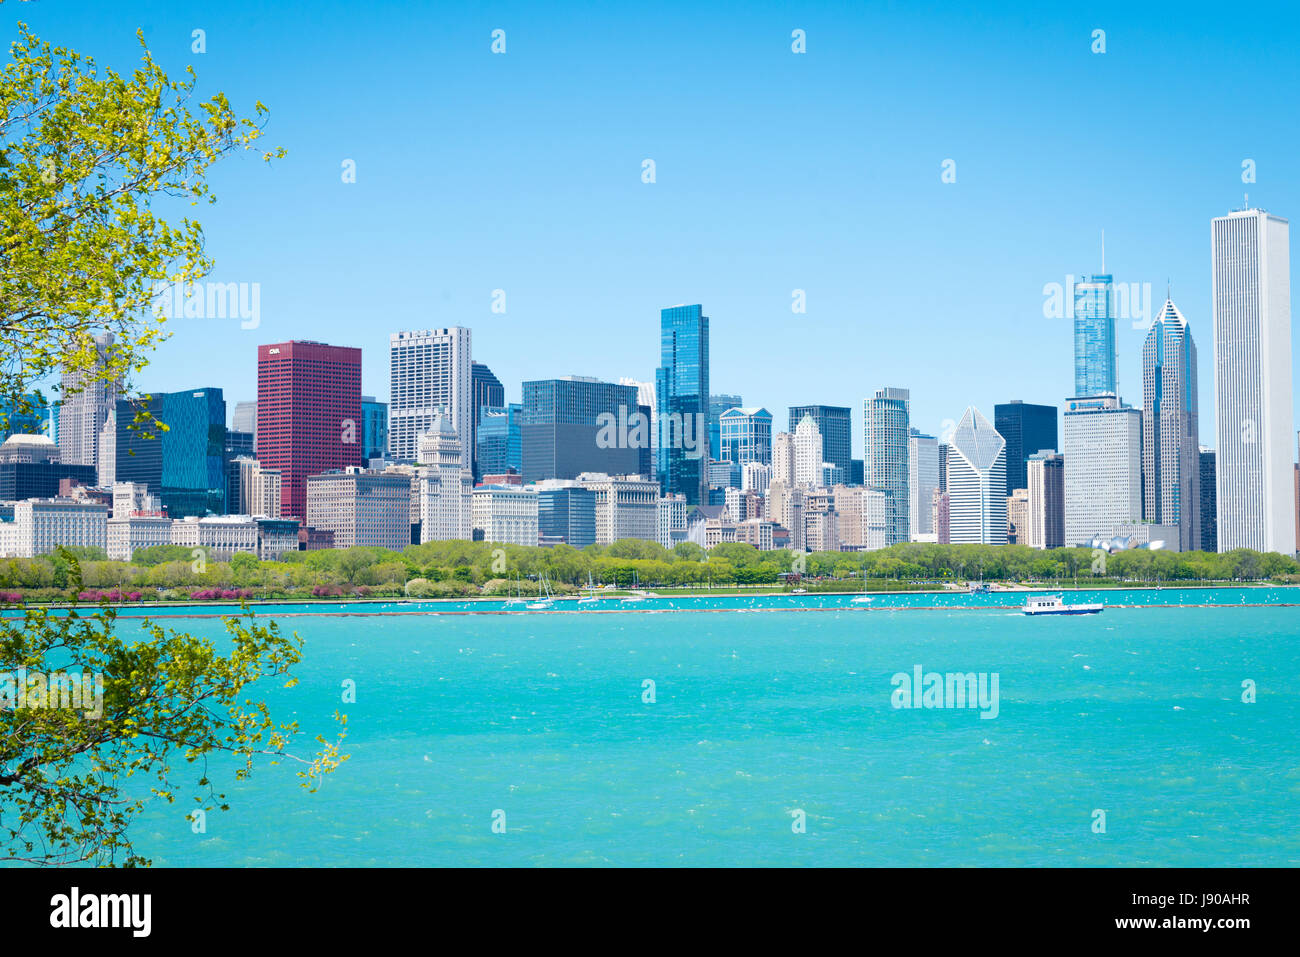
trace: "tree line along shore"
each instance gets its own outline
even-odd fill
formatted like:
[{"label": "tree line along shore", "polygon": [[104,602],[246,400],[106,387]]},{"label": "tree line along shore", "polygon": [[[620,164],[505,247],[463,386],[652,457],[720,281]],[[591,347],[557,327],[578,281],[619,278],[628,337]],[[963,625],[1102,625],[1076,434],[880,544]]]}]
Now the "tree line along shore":
[{"label": "tree line along shore", "polygon": [[748,592],[804,588],[810,591],[926,591],[971,581],[1056,587],[1106,587],[1161,584],[1300,583],[1300,575],[1295,558],[1247,550],[1219,553],[1130,550],[1110,554],[1086,548],[1035,549],[1024,546],[901,544],[870,552],[795,553],[788,551],[761,551],[743,543],[723,543],[708,551],[688,542],[669,549],[645,540],[624,540],[603,547],[528,547],[480,542],[446,541],[412,545],[399,552],[373,546],[288,553],[273,561],[240,552],[223,561],[210,561],[186,547],[168,545],[139,550],[130,562],[108,560],[99,549],[73,549],[35,558],[0,559],[0,601],[31,603],[73,601],[182,601],[276,599],[528,597],[547,587],[555,595],[579,593],[588,583],[622,589],[637,587],[665,590],[742,589]]}]

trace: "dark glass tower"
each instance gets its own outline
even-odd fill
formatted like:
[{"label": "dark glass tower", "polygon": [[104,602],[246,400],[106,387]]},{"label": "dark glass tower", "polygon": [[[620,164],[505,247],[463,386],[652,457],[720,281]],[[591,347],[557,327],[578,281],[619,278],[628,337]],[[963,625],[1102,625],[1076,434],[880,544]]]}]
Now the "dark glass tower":
[{"label": "dark glass tower", "polygon": [[701,304],[675,306],[661,310],[661,363],[656,372],[656,399],[659,435],[657,472],[663,494],[683,493],[689,505],[707,504],[707,475],[709,404],[709,318],[703,315]]},{"label": "dark glass tower", "polygon": [[[173,518],[223,513],[225,505],[226,411],[222,390],[215,387],[190,391],[147,395],[137,399],[117,400],[115,412],[116,426],[115,479],[120,482],[143,483]],[[150,421],[134,423],[138,412],[147,411],[155,421],[167,425],[165,431]]]},{"label": "dark glass tower", "polygon": [[1009,497],[1015,489],[1027,489],[1027,464],[1030,456],[1041,450],[1058,450],[1057,408],[1053,406],[1028,404],[1016,399],[1007,403],[995,405],[994,428],[1006,441],[1006,493]]},{"label": "dark glass tower", "polygon": [[847,407],[834,407],[822,405],[795,406],[789,409],[789,432],[793,432],[805,416],[811,416],[819,429],[822,439],[822,449],[823,461],[831,463],[841,469],[846,481],[852,472],[851,459],[851,410]]}]

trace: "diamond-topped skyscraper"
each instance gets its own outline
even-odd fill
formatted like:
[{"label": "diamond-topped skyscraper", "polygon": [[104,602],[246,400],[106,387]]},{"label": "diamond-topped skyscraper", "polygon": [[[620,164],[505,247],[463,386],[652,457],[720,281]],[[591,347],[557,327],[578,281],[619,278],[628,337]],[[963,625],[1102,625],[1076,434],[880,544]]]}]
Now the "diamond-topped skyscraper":
[{"label": "diamond-topped skyscraper", "polygon": [[1167,300],[1152,324],[1142,352],[1144,393],[1142,427],[1144,501],[1143,518],[1149,523],[1179,527],[1178,551],[1200,550],[1199,493],[1199,446],[1196,351],[1188,324],[1171,300]]},{"label": "diamond-topped skyscraper", "polygon": [[709,318],[703,315],[701,304],[672,306],[661,310],[661,361],[656,373],[656,405],[658,434],[657,471],[663,494],[683,493],[688,504],[708,504],[707,464],[709,451],[708,430],[710,407],[709,374]]}]

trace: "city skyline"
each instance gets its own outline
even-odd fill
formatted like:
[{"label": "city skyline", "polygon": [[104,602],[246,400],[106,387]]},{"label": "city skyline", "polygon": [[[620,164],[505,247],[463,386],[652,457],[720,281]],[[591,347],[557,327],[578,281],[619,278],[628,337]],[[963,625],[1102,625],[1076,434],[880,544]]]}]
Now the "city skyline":
[{"label": "city skyline", "polygon": [[[261,284],[259,322],[178,318],[137,388],[163,392],[220,386],[233,402],[254,397],[254,378],[242,361],[257,342],[309,338],[363,348],[366,393],[384,396],[385,358],[370,336],[377,310],[390,316],[386,330],[470,326],[478,353],[519,402],[518,383],[563,374],[653,380],[655,332],[634,322],[673,301],[705,302],[714,324],[713,386],[779,413],[807,402],[856,408],[876,381],[912,383],[914,424],[932,434],[971,403],[985,411],[1010,397],[1058,405],[1070,396],[1072,322],[1043,316],[1044,287],[1101,271],[1101,232],[1106,231],[1105,269],[1117,284],[1167,286],[1202,343],[1208,341],[1211,305],[1204,221],[1250,201],[1284,215],[1300,207],[1290,168],[1297,132],[1273,121],[1292,98],[1288,84],[1258,84],[1295,43],[1293,25],[1259,38],[1225,11],[1177,9],[1182,29],[1171,36],[1162,10],[1092,10],[1088,17],[1036,9],[1031,26],[1014,9],[961,13],[757,11],[744,22],[704,12],[684,31],[685,10],[668,7],[649,29],[612,10],[590,18],[503,5],[493,20],[457,11],[403,13],[403,31],[382,36],[329,3],[310,28],[258,7],[265,33],[242,29],[254,6],[236,1],[206,15],[207,52],[191,53],[192,16],[160,8],[142,26],[115,9],[82,3],[22,6],[34,29],[120,67],[134,62],[136,26],[169,68],[193,62],[204,88],[224,89],[238,105],[260,97],[271,108],[268,136],[290,153],[271,169],[239,160],[220,173],[221,202],[201,215],[217,266],[211,280]],[[1142,331],[1121,317],[1117,329],[1119,391],[1132,402],[1140,386]],[[303,79],[313,58],[338,54],[373,67],[330,83],[329,109]],[[602,124],[553,110],[601,75],[599,105],[638,103],[633,109],[602,110]],[[1067,101],[1106,103],[1104,134],[1082,145]],[[925,69],[883,39],[907,24],[925,36]],[[1215,148],[1170,159],[1168,139],[1199,139],[1206,123],[1215,126]],[[417,83],[382,85],[393,74],[384,57],[422,63]],[[1201,389],[1200,435],[1216,432],[1210,389]],[[500,26],[511,38],[506,55],[490,53],[490,31]],[[1011,340],[1042,362],[1018,364],[1000,344]],[[675,75],[659,54],[667,45],[691,65]],[[428,132],[404,122],[412,108],[431,112]],[[807,54],[789,50],[794,27],[807,31]],[[1015,370],[1023,383],[1007,396],[996,381]],[[1091,52],[1091,30],[1107,30],[1106,53]],[[229,369],[223,382],[196,382],[207,368]],[[272,42],[277,30],[309,38],[299,45]],[[861,88],[893,90],[880,103],[863,100]],[[641,182],[644,158],[656,161],[656,182]],[[1203,348],[1198,377],[1208,383],[1213,365]],[[356,162],[356,182],[340,181],[343,161]],[[806,313],[791,312],[794,290],[806,293]],[[688,85],[709,91],[692,104],[680,95]],[[942,182],[944,160],[956,161],[956,182]],[[1213,59],[1215,77],[1200,76],[1194,65]],[[551,62],[583,63],[581,71],[547,69]],[[921,349],[919,322],[935,329]],[[734,107],[720,117],[714,97]]]}]

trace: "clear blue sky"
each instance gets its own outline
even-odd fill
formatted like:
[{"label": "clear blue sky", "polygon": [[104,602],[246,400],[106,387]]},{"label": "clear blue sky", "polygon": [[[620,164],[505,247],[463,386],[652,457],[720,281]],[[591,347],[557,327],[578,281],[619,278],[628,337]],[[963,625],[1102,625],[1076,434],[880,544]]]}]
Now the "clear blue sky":
[{"label": "clear blue sky", "polygon": [[[570,373],[653,380],[661,306],[701,302],[712,321],[712,388],[770,408],[782,428],[789,404],[821,403],[853,406],[855,455],[861,452],[861,399],[884,384],[911,388],[914,425],[933,432],[973,403],[991,418],[993,403],[1013,398],[1058,404],[1072,391],[1071,323],[1043,317],[1043,285],[1100,269],[1100,232],[1106,231],[1106,265],[1118,282],[1149,282],[1158,308],[1168,281],[1200,347],[1201,442],[1214,444],[1209,219],[1242,205],[1242,198],[1300,223],[1297,14],[1273,4],[943,4],[593,3],[93,2],[41,1],[0,7],[6,31],[21,17],[40,35],[125,70],[135,60],[137,27],[169,72],[193,63],[205,91],[223,90],[245,112],[260,98],[271,110],[266,144],[285,146],[289,157],[268,168],[250,155],[224,161],[212,177],[220,203],[200,210],[217,280],[261,283],[261,327],[244,331],[235,320],[180,320],[137,386],[148,391],[222,386],[229,403],[255,397],[255,345],[302,337],[363,348],[365,392],[387,397],[389,331],[457,324],[473,328],[476,359],[491,366],[517,401],[522,380]],[[1141,332],[1119,323],[1120,384],[1125,399],[1141,405]],[[806,289],[807,314],[791,313],[791,290]],[[507,54],[491,54],[491,31],[506,30]],[[1241,162],[1255,159],[1258,182],[1242,185]],[[791,53],[793,29],[806,30],[807,54]],[[657,183],[641,183],[642,159],[656,161]],[[192,30],[206,30],[206,54],[191,53]],[[340,182],[343,160],[356,160],[357,183]],[[941,162],[956,160],[957,182],[941,183]],[[490,311],[495,288],[506,290],[507,314]],[[1091,53],[1093,29],[1106,30],[1106,53]]]}]

